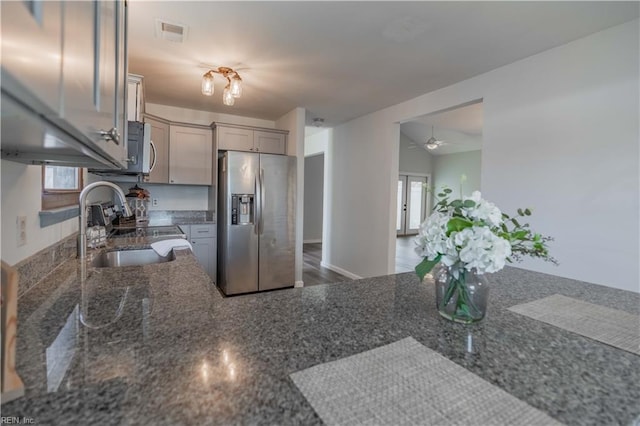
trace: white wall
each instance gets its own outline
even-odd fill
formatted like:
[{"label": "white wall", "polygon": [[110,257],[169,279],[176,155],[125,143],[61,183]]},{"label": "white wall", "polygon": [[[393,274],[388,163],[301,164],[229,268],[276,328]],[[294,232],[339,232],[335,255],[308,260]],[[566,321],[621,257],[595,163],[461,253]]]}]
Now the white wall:
[{"label": "white wall", "polygon": [[[1,164],[2,214],[1,222],[2,230],[2,247],[1,258],[7,263],[12,265],[59,241],[72,234],[78,230],[78,217],[40,229],[39,213],[41,209],[41,192],[42,166],[30,166],[18,163],[2,160]],[[27,245],[17,247],[17,216],[26,216]]]},{"label": "white wall", "polygon": [[304,221],[303,240],[305,243],[322,242],[322,233],[324,181],[324,154],[310,156],[305,157],[304,178]]},{"label": "white wall", "polygon": [[[399,122],[477,100],[483,99],[484,121],[481,181],[484,195],[508,213],[520,206],[534,208],[534,215],[530,221],[535,230],[556,237],[550,251],[562,262],[559,267],[533,260],[522,263],[524,268],[630,290],[639,291],[639,163],[638,95],[639,91],[639,23],[638,19],[555,48],[484,74],[351,121],[335,128],[326,159],[333,169],[331,197],[332,216],[324,243],[330,262],[355,274],[369,276],[393,272],[395,245],[395,211],[393,202],[396,196],[395,181],[398,170]],[[365,212],[366,220],[353,211]]]},{"label": "white wall", "polygon": [[[462,188],[462,195],[469,195],[476,190],[481,191],[481,151],[471,151],[467,152],[441,155],[434,156],[434,173],[433,184],[434,192],[438,192],[445,187],[452,189],[454,197],[460,197],[460,192]],[[462,175],[466,175],[466,181],[461,184],[461,179]]]},{"label": "white wall", "polygon": [[[323,262],[329,267],[349,276],[375,276],[390,273],[395,270],[395,246],[390,248],[389,239],[395,236],[395,217],[399,147],[399,125],[385,118],[383,127],[374,113],[333,128],[334,130],[324,159],[331,164],[325,173],[329,173],[329,182],[324,189],[331,198],[325,209],[325,236],[323,240]],[[392,217],[394,221],[393,234],[390,228]]]},{"label": "white wall", "polygon": [[[42,166],[36,165],[26,165],[5,160],[1,160],[1,229],[1,258],[9,264],[13,265],[47,247],[54,244],[78,231],[78,216],[62,222],[41,228],[39,214],[41,210],[42,176]],[[26,222],[27,244],[17,247],[17,216],[26,216]],[[103,200],[105,196],[110,197],[110,190],[104,191],[98,188],[89,195],[89,202],[97,202]],[[84,178],[85,185],[99,179],[92,179],[85,171]]]},{"label": "white wall", "polygon": [[304,159],[305,117],[306,113],[305,109],[298,107],[281,117],[275,122],[276,128],[280,129],[289,130],[287,146],[287,155],[293,156],[297,157],[297,184],[296,207],[296,238],[295,261],[295,272],[296,286],[302,286],[303,246],[304,198]]},{"label": "white wall", "polygon": [[418,145],[408,137],[404,133],[400,132],[399,165],[399,171],[402,172],[424,174],[431,174],[433,171],[433,156],[426,151],[425,149]]},{"label": "white wall", "polygon": [[305,157],[318,154],[325,152],[330,137],[330,133],[329,129],[323,129],[322,131],[309,134],[307,133],[305,136],[304,149],[304,153]]}]

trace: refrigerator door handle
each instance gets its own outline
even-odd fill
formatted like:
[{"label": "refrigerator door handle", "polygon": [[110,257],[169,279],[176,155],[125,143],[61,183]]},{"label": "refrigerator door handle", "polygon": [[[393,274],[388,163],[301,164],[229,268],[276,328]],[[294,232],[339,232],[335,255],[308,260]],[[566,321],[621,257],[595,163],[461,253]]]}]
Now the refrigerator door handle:
[{"label": "refrigerator door handle", "polygon": [[260,193],[260,215],[259,219],[260,229],[259,228],[260,235],[262,235],[264,231],[263,211],[264,207],[264,201],[265,197],[264,194],[264,169],[261,168],[260,171],[260,189],[259,187]]},{"label": "refrigerator door handle", "polygon": [[261,185],[260,180],[260,175],[258,171],[256,171],[254,182],[254,192],[255,196],[254,203],[254,233],[258,236],[260,232],[259,228],[261,213],[261,193],[260,189]]}]

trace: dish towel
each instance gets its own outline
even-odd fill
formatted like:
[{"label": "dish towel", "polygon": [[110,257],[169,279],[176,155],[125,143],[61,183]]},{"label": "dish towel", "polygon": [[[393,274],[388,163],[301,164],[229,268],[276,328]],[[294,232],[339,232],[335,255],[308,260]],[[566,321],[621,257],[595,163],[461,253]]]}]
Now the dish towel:
[{"label": "dish towel", "polygon": [[168,255],[171,250],[176,249],[182,249],[187,248],[193,251],[190,242],[184,239],[169,239],[155,242],[151,244],[151,248],[159,255],[164,257]]}]

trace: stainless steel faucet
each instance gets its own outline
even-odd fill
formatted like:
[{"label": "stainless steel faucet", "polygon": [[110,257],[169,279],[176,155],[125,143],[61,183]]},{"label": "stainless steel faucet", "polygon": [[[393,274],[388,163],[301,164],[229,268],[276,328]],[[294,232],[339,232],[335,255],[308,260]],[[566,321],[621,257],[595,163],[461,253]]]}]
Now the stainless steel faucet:
[{"label": "stainless steel faucet", "polygon": [[87,250],[86,232],[87,222],[87,208],[86,204],[88,195],[94,188],[102,186],[111,187],[119,197],[124,209],[124,213],[127,217],[132,215],[131,209],[127,203],[125,195],[122,189],[114,183],[106,181],[99,181],[90,184],[85,187],[80,194],[79,199],[80,213],[79,234],[77,246],[78,259],[85,259]]}]

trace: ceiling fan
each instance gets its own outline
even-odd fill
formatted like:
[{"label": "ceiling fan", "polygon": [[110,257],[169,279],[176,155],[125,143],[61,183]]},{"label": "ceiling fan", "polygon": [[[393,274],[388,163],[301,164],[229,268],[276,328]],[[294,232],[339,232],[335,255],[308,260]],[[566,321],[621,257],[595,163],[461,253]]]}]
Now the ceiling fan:
[{"label": "ceiling fan", "polygon": [[423,146],[428,150],[432,150],[436,149],[446,143],[445,142],[445,141],[437,139],[434,136],[434,126],[432,126],[432,134],[430,138],[425,142]]},{"label": "ceiling fan", "polygon": [[418,146],[422,147],[427,150],[431,151],[436,149],[448,143],[443,140],[435,139],[434,134],[434,126],[432,126],[432,134],[430,138],[425,142],[421,144],[418,144],[414,142],[412,142],[410,147],[408,148],[413,148]]}]

